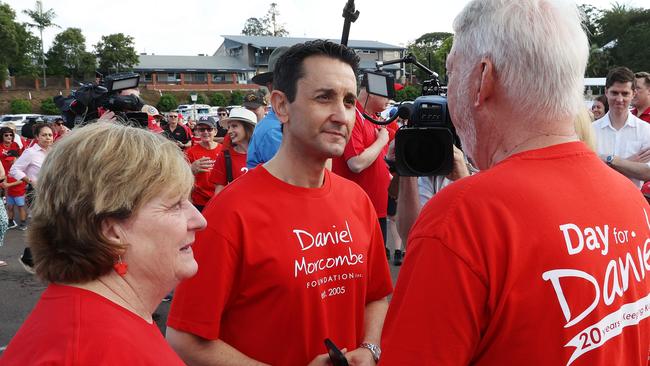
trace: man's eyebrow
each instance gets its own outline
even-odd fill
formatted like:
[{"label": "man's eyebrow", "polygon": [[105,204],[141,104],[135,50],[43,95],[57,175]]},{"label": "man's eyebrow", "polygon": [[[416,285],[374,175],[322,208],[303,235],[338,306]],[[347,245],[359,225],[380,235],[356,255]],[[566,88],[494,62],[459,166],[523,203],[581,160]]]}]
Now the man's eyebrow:
[{"label": "man's eyebrow", "polygon": [[336,94],[336,91],[334,89],[330,88],[318,88],[320,89],[316,89],[315,92],[316,94],[320,93],[324,93],[327,95],[331,95]]}]

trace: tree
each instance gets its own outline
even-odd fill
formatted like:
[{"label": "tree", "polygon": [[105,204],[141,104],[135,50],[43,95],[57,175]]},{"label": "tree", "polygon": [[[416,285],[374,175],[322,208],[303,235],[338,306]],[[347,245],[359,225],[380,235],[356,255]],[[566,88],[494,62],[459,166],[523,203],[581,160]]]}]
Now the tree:
[{"label": "tree", "polygon": [[0,85],[8,78],[7,70],[12,59],[19,54],[19,49],[17,32],[16,28],[17,24],[15,21],[15,13],[11,7],[8,4],[0,3],[0,48],[3,52],[0,52]]},{"label": "tree", "polygon": [[599,20],[602,16],[602,10],[588,4],[583,4],[579,6],[580,11],[584,14],[583,20],[583,24],[587,34],[590,45],[596,43],[599,36],[600,38],[601,32]]},{"label": "tree", "polygon": [[224,107],[228,105],[228,101],[227,97],[223,94],[218,92],[216,92],[210,95],[210,105],[213,106],[220,106]]},{"label": "tree", "polygon": [[247,19],[244,27],[241,33],[248,36],[268,36],[270,35],[266,28],[264,24],[260,19],[253,17]]},{"label": "tree", "polygon": [[395,100],[399,102],[406,101],[413,101],[418,97],[420,96],[420,89],[416,87],[411,85],[406,85],[403,89],[396,92]]},{"label": "tree", "polygon": [[50,115],[56,115],[61,113],[61,112],[55,104],[52,97],[44,99],[41,102],[41,111],[43,114]]},{"label": "tree", "polygon": [[231,96],[230,103],[233,105],[242,105],[242,104],[244,100],[244,95],[241,91],[235,90],[236,91],[232,91]]},{"label": "tree", "polygon": [[266,28],[269,32],[271,36],[277,37],[281,37],[288,36],[288,32],[285,28],[284,24],[280,23],[279,22],[278,18],[280,14],[277,8],[277,3],[271,3],[266,15],[264,18],[264,22],[266,26]]},{"label": "tree", "polygon": [[262,18],[251,17],[246,20],[242,33],[243,35],[254,36],[267,36],[282,37],[290,35],[283,23],[279,23],[279,16],[280,14],[276,3],[271,3],[266,15]]},{"label": "tree", "polygon": [[174,95],[170,94],[163,94],[160,99],[156,107],[159,111],[164,112],[168,112],[174,109],[178,106],[178,104],[177,100]]},{"label": "tree", "polygon": [[[445,32],[434,32],[424,34],[412,42],[407,45],[407,50],[415,56],[418,61],[426,66],[430,69],[440,74],[441,79],[446,71],[445,64],[447,55],[453,42],[453,34]],[[414,67],[414,71],[419,81],[430,78],[426,73]]]},{"label": "tree", "polygon": [[135,50],[133,37],[125,35],[122,33],[117,33],[106,36],[102,36],[102,39],[94,46],[96,55],[99,60],[99,70],[106,73],[130,71],[135,64],[139,63],[139,58]]},{"label": "tree", "polygon": [[47,64],[50,74],[80,78],[90,74],[95,70],[95,56],[85,50],[85,38],[79,28],[69,28],[56,35],[52,46],[47,53]]},{"label": "tree", "polygon": [[22,11],[32,19],[33,23],[27,23],[27,25],[31,27],[38,28],[40,32],[40,39],[41,51],[40,55],[42,68],[43,72],[43,86],[46,87],[47,86],[46,79],[46,71],[44,55],[43,34],[43,30],[47,28],[55,26],[59,27],[52,21],[56,15],[53,9],[49,9],[46,11],[43,10],[42,0],[37,0],[36,5],[34,10],[26,10]]},{"label": "tree", "polygon": [[650,40],[650,22],[639,23],[630,27],[618,40],[617,46],[614,50],[614,54],[618,62],[625,62],[619,64],[626,66],[635,71],[643,71],[650,70],[650,48],[647,41]]},{"label": "tree", "polygon": [[31,104],[28,100],[22,99],[15,99],[11,101],[10,106],[10,112],[13,114],[27,114],[32,112],[32,108]]}]

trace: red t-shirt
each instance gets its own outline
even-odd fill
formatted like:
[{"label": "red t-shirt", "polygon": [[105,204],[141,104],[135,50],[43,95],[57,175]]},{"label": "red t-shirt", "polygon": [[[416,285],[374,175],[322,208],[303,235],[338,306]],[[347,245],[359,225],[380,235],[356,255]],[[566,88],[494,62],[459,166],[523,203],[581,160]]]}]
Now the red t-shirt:
[{"label": "red t-shirt", "polygon": [[583,143],[575,142],[519,153],[474,176],[455,182],[437,194],[424,208],[409,236],[407,253],[385,323],[382,340],[382,365],[571,365],[576,366],[647,365],[650,345],[650,272],[650,222],[650,207],[634,185],[624,176],[609,168]]},{"label": "red t-shirt", "polygon": [[[221,150],[216,158],[212,171],[208,181],[214,185],[220,185],[225,186],[228,184],[227,180],[225,156]],[[244,174],[249,170],[246,166],[247,153],[240,153],[236,151],[231,146],[227,149],[230,153],[231,158],[232,174],[233,180],[236,179]]]},{"label": "red t-shirt", "polygon": [[[22,151],[16,142],[12,142],[9,147],[5,146],[4,144],[0,144],[0,160],[7,176],[7,183],[16,182],[16,179],[8,175],[11,167],[17,158],[13,156],[9,155],[9,151],[16,151],[21,155]],[[26,184],[23,182],[19,184],[8,188],[7,189],[7,196],[18,197],[26,195]]]},{"label": "red t-shirt", "polygon": [[374,162],[360,173],[354,173],[348,168],[347,161],[350,159],[361,154],[364,150],[375,142],[378,128],[380,127],[364,119],[360,112],[364,110],[357,100],[356,105],[357,111],[355,124],[349,141],[346,146],[342,156],[332,160],[332,171],[341,176],[355,182],[364,189],[373,203],[378,217],[382,218],[387,216],[388,188],[390,181],[390,174],[384,159],[389,145],[387,144]]},{"label": "red t-shirt", "polygon": [[[646,122],[650,123],[650,108],[647,108],[638,118]],[[635,108],[631,110],[631,113],[635,116],[637,116],[638,110],[639,109]]]},{"label": "red t-shirt", "polygon": [[211,200],[203,211],[208,223],[207,228],[197,234],[193,250],[200,269],[195,276],[182,282],[176,289],[167,324],[171,327],[210,340],[220,339],[251,358],[273,365],[306,365],[318,354],[327,353],[323,341],[327,336],[340,348],[356,349],[364,337],[364,313],[366,304],[382,299],[391,293],[392,286],[384,250],[382,236],[372,204],[358,186],[326,171],[323,187],[312,189],[290,185],[274,177],[261,165],[228,186]]},{"label": "red t-shirt", "polygon": [[185,365],[166,342],[155,323],[150,324],[135,314],[103,297],[95,293],[74,287],[50,284],[31,313],[0,358],[0,365],[181,365]]},{"label": "red t-shirt", "polygon": [[[193,203],[197,205],[204,206],[214,194],[215,186],[214,184],[209,182],[210,172],[203,172],[195,174],[195,180],[191,198]],[[221,150],[221,145],[217,144],[215,148],[210,150],[199,144],[198,143],[185,151],[187,157],[190,164],[195,161],[203,157],[207,157],[214,161]]]}]

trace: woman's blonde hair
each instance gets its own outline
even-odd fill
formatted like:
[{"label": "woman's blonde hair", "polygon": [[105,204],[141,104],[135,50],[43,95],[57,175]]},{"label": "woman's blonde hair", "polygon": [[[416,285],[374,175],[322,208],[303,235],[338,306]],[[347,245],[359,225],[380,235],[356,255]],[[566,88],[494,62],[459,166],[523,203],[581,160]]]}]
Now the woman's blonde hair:
[{"label": "woman's blonde hair", "polygon": [[583,142],[594,151],[596,151],[596,137],[592,127],[592,119],[589,112],[586,108],[582,108],[579,112],[575,119],[574,123],[577,136]]},{"label": "woman's blonde hair", "polygon": [[35,268],[38,275],[49,282],[82,283],[95,279],[109,272],[118,257],[125,250],[127,243],[113,243],[102,235],[102,224],[107,219],[128,220],[144,203],[161,194],[180,196],[188,196],[193,184],[193,175],[181,151],[169,140],[146,130],[113,123],[99,122],[74,130],[54,145],[40,170],[28,239],[34,254]]}]

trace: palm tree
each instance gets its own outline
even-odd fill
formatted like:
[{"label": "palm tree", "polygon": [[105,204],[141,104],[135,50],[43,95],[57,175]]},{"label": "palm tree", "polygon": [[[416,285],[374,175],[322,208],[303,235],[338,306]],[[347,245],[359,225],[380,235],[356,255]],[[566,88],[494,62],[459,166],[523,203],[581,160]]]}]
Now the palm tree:
[{"label": "palm tree", "polygon": [[40,32],[41,46],[41,60],[43,72],[43,87],[46,88],[46,70],[44,58],[43,31],[46,27],[47,28],[54,26],[59,27],[58,25],[54,24],[52,20],[56,17],[56,15],[53,9],[48,9],[47,11],[43,11],[43,6],[41,0],[36,0],[36,6],[34,10],[23,10],[23,12],[30,17],[33,21],[33,23],[27,23],[27,25],[31,27],[38,28]]}]

